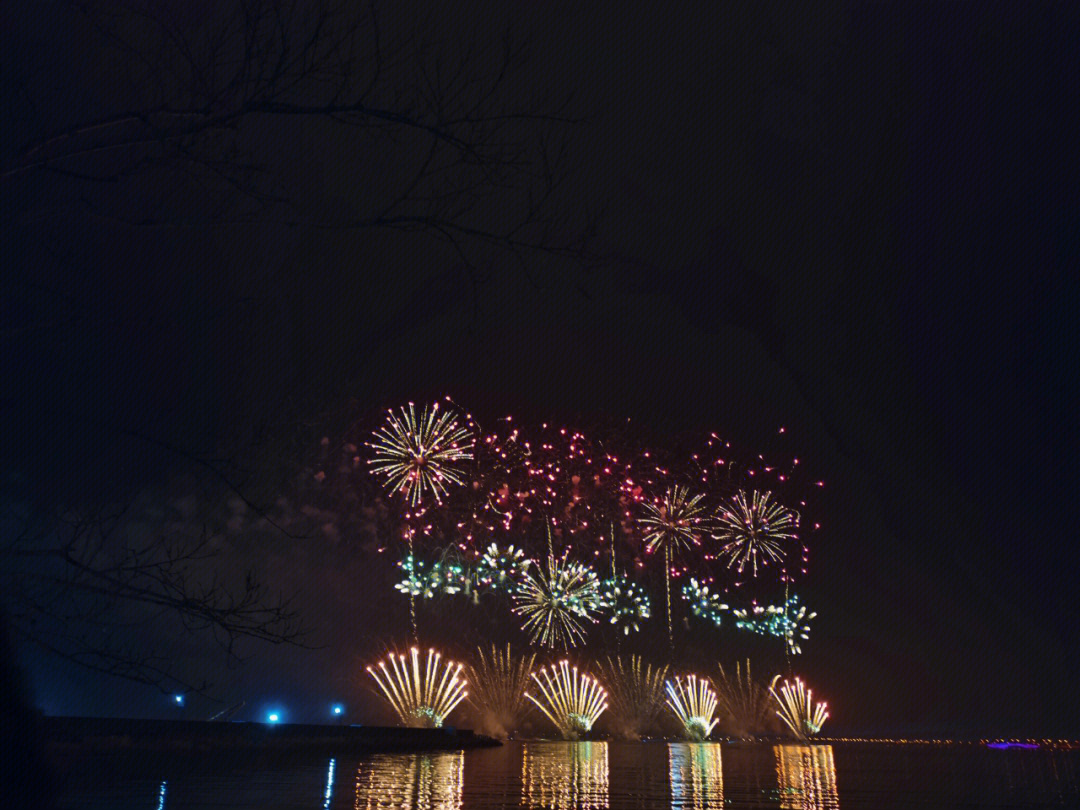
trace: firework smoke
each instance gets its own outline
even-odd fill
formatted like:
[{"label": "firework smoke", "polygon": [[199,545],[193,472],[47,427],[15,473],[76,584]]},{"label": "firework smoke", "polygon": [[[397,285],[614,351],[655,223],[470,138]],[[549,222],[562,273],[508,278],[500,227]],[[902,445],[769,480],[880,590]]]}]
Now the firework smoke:
[{"label": "firework smoke", "polygon": [[625,739],[638,740],[644,735],[655,732],[658,719],[664,707],[665,695],[665,682],[668,672],[668,665],[655,667],[636,655],[609,657],[597,664],[608,689],[612,711],[610,724],[617,735]]},{"label": "firework smoke", "polygon": [[485,733],[503,740],[515,730],[528,707],[526,695],[535,658],[535,652],[515,657],[509,644],[502,650],[493,645],[486,654],[483,648],[478,648],[476,658],[469,668],[472,691],[469,700],[479,713]]}]

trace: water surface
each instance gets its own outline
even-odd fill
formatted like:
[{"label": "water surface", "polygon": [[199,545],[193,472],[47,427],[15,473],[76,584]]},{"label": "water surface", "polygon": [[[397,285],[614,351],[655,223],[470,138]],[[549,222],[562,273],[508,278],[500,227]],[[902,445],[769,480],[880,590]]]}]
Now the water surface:
[{"label": "water surface", "polygon": [[139,772],[107,775],[106,769],[95,768],[69,774],[63,789],[64,807],[154,810],[189,810],[219,808],[466,810],[474,808],[750,808],[781,808],[1004,807],[1080,807],[1080,750],[998,750],[976,745],[799,744],[530,742],[469,751],[312,758],[273,762],[252,758],[149,762]]}]

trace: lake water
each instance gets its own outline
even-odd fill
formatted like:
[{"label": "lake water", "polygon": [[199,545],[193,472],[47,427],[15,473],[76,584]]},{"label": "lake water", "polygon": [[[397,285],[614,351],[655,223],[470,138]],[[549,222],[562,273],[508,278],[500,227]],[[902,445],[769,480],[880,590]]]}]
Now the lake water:
[{"label": "lake water", "polygon": [[1080,750],[1000,750],[975,745],[799,744],[528,742],[472,751],[315,758],[282,762],[219,759],[200,762],[146,764],[145,772],[106,776],[100,767],[67,776],[62,797],[64,807],[154,810],[194,810],[198,808],[306,808],[312,810],[402,808],[421,810],[469,810],[473,808],[759,808],[1026,807],[1080,807]]}]

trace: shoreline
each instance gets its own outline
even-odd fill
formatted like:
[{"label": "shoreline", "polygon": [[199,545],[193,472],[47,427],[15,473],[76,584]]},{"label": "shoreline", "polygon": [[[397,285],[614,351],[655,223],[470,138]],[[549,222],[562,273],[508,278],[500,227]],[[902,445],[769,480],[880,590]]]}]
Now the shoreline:
[{"label": "shoreline", "polygon": [[456,750],[500,746],[499,741],[466,729],[447,727],[434,729],[353,725],[272,724],[250,721],[156,720],[126,718],[55,717],[38,717],[38,729],[46,750],[54,757],[120,752],[207,753],[224,751],[295,752],[321,752],[325,751],[371,753],[401,751]]},{"label": "shoreline", "polygon": [[[118,753],[206,754],[219,752],[285,754],[410,752],[460,750],[502,746],[506,742],[517,743],[561,741],[553,738],[517,737],[503,741],[477,733],[470,729],[445,728],[416,728],[357,725],[271,724],[254,721],[209,721],[199,720],[73,717],[37,717],[37,732],[52,760]],[[1076,740],[999,738],[940,739],[845,737],[823,736],[801,741],[785,737],[725,738],[708,741],[727,746],[791,744],[856,744],[938,746],[942,745],[1068,749],[1080,747]],[[590,740],[630,744],[686,742],[676,738],[656,737],[632,741],[601,738]]]}]

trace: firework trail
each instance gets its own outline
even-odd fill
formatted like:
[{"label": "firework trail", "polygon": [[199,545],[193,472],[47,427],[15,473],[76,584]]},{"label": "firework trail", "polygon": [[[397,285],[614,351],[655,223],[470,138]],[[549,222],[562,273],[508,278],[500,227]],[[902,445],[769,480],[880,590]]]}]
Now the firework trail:
[{"label": "firework trail", "polygon": [[726,716],[731,724],[730,730],[733,735],[741,737],[752,737],[769,732],[770,711],[772,707],[770,690],[780,676],[776,676],[769,684],[754,681],[751,674],[750,661],[746,659],[745,671],[737,662],[734,679],[730,677],[719,663],[720,678],[715,682],[721,714]]},{"label": "firework trail", "polygon": [[779,709],[776,713],[797,738],[806,739],[819,733],[828,717],[827,704],[823,702],[815,703],[812,698],[812,691],[807,689],[801,679],[795,677],[794,684],[784,681],[778,694],[770,685],[770,693],[779,705]]},{"label": "firework trail", "polygon": [[381,661],[374,667],[368,666],[367,671],[373,678],[403,724],[413,727],[441,727],[445,719],[466,696],[466,681],[461,678],[462,665],[449,661],[443,662],[441,654],[432,649],[428,650],[425,664],[421,667],[418,649],[414,646],[408,659],[403,655],[391,653],[385,661]]},{"label": "firework trail", "polygon": [[589,732],[597,719],[608,707],[606,690],[593,678],[580,672],[576,666],[571,667],[568,661],[564,660],[558,664],[531,674],[540,697],[527,693],[526,697],[538,706],[543,713],[550,719],[565,739],[576,739]]},{"label": "firework trail", "polygon": [[685,685],[679,678],[667,681],[666,688],[668,696],[667,703],[681,723],[686,734],[691,740],[700,742],[708,738],[718,721],[715,717],[718,698],[706,679],[698,679],[696,675],[691,674],[686,679]]}]

